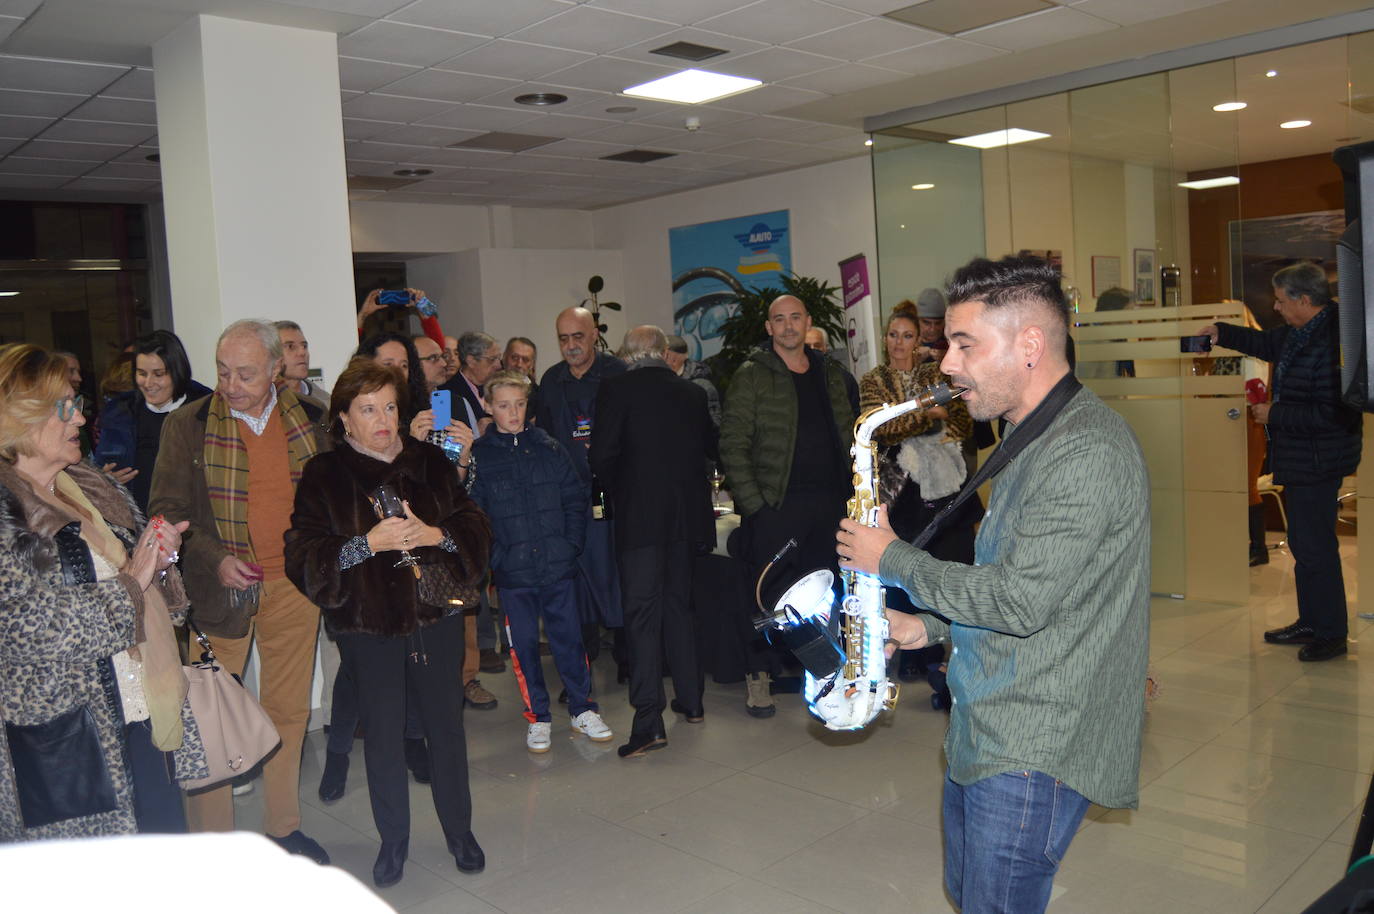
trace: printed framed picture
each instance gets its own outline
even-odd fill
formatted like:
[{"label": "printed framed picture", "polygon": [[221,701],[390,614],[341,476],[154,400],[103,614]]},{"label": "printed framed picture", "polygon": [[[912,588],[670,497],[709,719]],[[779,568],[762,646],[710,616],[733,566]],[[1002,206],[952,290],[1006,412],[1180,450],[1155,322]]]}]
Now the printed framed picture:
[{"label": "printed framed picture", "polygon": [[1133,249],[1133,272],[1135,283],[1135,296],[1137,305],[1152,305],[1155,301],[1155,249]]}]

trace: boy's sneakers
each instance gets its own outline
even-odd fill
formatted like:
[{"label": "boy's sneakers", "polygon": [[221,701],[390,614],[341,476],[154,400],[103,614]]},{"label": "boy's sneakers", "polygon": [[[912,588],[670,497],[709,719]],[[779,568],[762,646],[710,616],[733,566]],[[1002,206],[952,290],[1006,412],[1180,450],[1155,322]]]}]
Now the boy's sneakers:
[{"label": "boy's sneakers", "polygon": [[587,710],[572,719],[571,726],[574,731],[584,734],[591,740],[597,742],[610,741],[613,737],[612,730],[607,726],[597,711]]},{"label": "boy's sneakers", "polygon": [[551,744],[551,724],[547,722],[535,722],[529,724],[526,741],[528,750],[534,753],[544,753],[550,750]]}]

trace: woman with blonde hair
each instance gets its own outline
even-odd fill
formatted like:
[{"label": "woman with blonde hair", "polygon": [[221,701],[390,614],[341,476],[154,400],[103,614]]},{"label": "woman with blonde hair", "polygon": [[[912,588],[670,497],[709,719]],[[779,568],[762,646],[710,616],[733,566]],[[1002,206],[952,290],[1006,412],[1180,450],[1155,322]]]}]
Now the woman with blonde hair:
[{"label": "woman with blonde hair", "polygon": [[187,685],[171,628],[187,604],[174,563],[185,524],[146,523],[126,491],[80,456],[83,399],[70,387],[66,361],[32,344],[0,345],[0,670],[0,719],[0,841],[185,830],[179,779],[206,775],[203,747],[185,699]]}]

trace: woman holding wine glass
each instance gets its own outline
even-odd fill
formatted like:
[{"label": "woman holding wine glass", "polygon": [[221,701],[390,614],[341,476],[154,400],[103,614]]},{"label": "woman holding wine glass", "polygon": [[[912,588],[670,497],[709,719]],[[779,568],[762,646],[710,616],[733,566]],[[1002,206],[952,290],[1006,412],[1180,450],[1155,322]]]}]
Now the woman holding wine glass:
[{"label": "woman holding wine glass", "polygon": [[399,432],[407,386],[398,371],[366,358],[355,358],[338,379],[331,397],[328,423],[338,446],[307,463],[299,485],[285,551],[287,576],[322,610],[357,681],[361,720],[367,735],[364,752],[370,801],[382,844],[372,873],[377,887],[391,886],[401,879],[409,840],[408,780],[402,738],[408,693],[417,702],[430,748],[433,798],[448,848],[462,872],[480,872],[486,860],[471,830],[471,808],[460,688],[464,648],[463,609],[478,597],[476,587],[488,564],[490,529],[486,518],[465,493],[442,449]]}]

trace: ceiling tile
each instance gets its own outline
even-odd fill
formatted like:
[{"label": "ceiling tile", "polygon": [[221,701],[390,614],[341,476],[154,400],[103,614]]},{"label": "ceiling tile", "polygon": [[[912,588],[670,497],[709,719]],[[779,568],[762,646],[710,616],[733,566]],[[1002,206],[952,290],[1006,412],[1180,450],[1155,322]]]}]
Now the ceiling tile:
[{"label": "ceiling tile", "polygon": [[385,143],[370,140],[345,144],[346,158],[378,162],[392,163],[418,161],[411,157],[428,151],[426,147],[410,144]]},{"label": "ceiling tile", "polygon": [[419,71],[418,67],[373,60],[340,56],[338,59],[340,87],[346,90],[364,92],[376,89]]},{"label": "ceiling tile", "polygon": [[[651,39],[617,49],[614,53],[616,57],[638,60],[678,68],[693,66],[713,70],[723,66],[723,62],[733,60],[734,56],[764,49],[768,44],[735,36],[693,28],[680,28],[656,36]],[[653,50],[680,41],[726,50],[727,54],[695,63],[651,53]]]},{"label": "ceiling tile", "polygon": [[83,174],[95,167],[96,163],[52,158],[31,158],[10,155],[0,162],[0,170],[13,173],[76,176]]},{"label": "ceiling tile", "polygon": [[698,23],[703,28],[773,44],[781,44],[862,20],[862,15],[814,0],[762,0],[742,8]]},{"label": "ceiling tile", "polygon": [[740,161],[742,157],[711,152],[689,152],[673,160],[678,167],[684,169],[704,170],[723,166]]},{"label": "ceiling tile", "polygon": [[427,69],[390,84],[387,88],[387,94],[456,102],[469,101],[521,85],[520,81],[433,69]]},{"label": "ceiling tile", "polygon": [[1049,0],[981,0],[977,3],[970,3],[965,0],[917,0],[917,2],[885,13],[891,18],[946,34],[955,34],[1052,8],[1054,4]]},{"label": "ceiling tile", "polygon": [[529,108],[524,106],[518,108],[504,108],[482,105],[464,104],[417,122],[422,124],[483,131],[506,130],[529,119]]},{"label": "ceiling tile", "polygon": [[822,70],[836,66],[840,60],[788,48],[772,47],[767,49],[722,61],[712,69],[729,74],[757,79],[767,82],[773,82]]},{"label": "ceiling tile", "polygon": [[877,16],[885,14],[901,7],[906,0],[828,0],[831,4],[861,13]]},{"label": "ceiling tile", "polygon": [[8,154],[26,141],[18,138],[0,138],[0,158]]},{"label": "ceiling tile", "polygon": [[758,138],[774,138],[793,133],[810,122],[792,119],[764,116],[745,117],[739,120],[713,125],[707,116],[703,116],[702,132],[708,132],[736,140]]},{"label": "ceiling tile", "polygon": [[599,131],[584,138],[593,141],[620,144],[639,147],[655,147],[676,138],[677,132],[686,133],[685,128],[675,131],[669,128],[652,125],[631,123],[615,125]]},{"label": "ceiling tile", "polygon": [[625,144],[605,143],[573,139],[565,139],[555,143],[549,144],[540,148],[540,153],[552,156],[565,156],[577,158],[598,158],[619,152],[625,151]]},{"label": "ceiling tile", "polygon": [[78,161],[97,162],[107,161],[125,151],[129,145],[67,142],[39,138],[31,141],[18,151],[24,156],[29,157],[65,159]]},{"label": "ceiling tile", "polygon": [[861,145],[868,135],[860,129],[829,124],[809,123],[796,130],[776,137],[791,142],[804,143],[810,145],[828,141],[844,139],[852,143]]},{"label": "ceiling tile", "polygon": [[513,33],[512,37],[525,41],[596,53],[603,53],[657,36],[673,30],[672,24],[607,11],[579,5],[553,18]]},{"label": "ceiling tile", "polygon": [[0,115],[0,136],[15,138],[28,138],[37,134],[55,122],[47,118]]},{"label": "ceiling tile", "polygon": [[545,77],[546,81],[554,85],[611,92],[619,92],[626,88],[666,76],[677,71],[678,67],[658,66],[636,61],[624,60],[611,57],[596,57]]},{"label": "ceiling tile", "polygon": [[939,33],[886,19],[873,18],[789,43],[789,47],[853,61],[926,43],[946,37]]},{"label": "ceiling tile", "polygon": [[776,140],[759,139],[748,140],[722,147],[718,150],[720,154],[743,156],[749,158],[767,159],[786,162],[795,162],[808,161],[816,157],[817,153],[808,146]]},{"label": "ceiling tile", "polygon": [[26,17],[33,13],[42,4],[43,0],[0,0],[0,13],[13,16]]},{"label": "ceiling tile", "polygon": [[883,67],[914,75],[949,69],[985,60],[1006,53],[1004,51],[956,38],[947,38],[907,50],[875,56],[864,61],[866,64]]},{"label": "ceiling tile", "polygon": [[617,123],[605,119],[550,113],[537,115],[520,123],[514,132],[536,134],[545,136],[578,137],[597,132]]},{"label": "ceiling tile", "polygon": [[408,163],[448,165],[461,168],[484,167],[495,167],[511,158],[511,154],[496,152],[465,149],[429,148],[415,153],[404,161]]},{"label": "ceiling tile", "polygon": [[723,126],[737,123],[750,119],[750,114],[700,106],[691,106],[671,105],[666,110],[634,119],[636,123],[654,124],[674,128],[683,127],[687,116],[698,116],[702,132],[711,132]]},{"label": "ceiling tile", "polygon": [[[628,121],[642,120],[658,115],[670,116],[677,119],[678,124],[691,109],[678,104],[629,97],[608,93],[598,93],[590,97],[559,107],[559,113],[563,113]],[[615,113],[608,111],[609,108],[632,108],[632,111]]]},{"label": "ceiling tile", "polygon": [[96,143],[119,144],[125,147],[142,143],[155,132],[155,127],[146,125],[110,123],[69,119],[63,119],[44,132],[44,139],[60,140],[84,143]]},{"label": "ceiling tile", "polygon": [[338,47],[340,54],[355,57],[424,67],[429,66],[486,43],[486,38],[383,20],[378,20],[339,40]]},{"label": "ceiling tile", "polygon": [[1152,0],[1148,3],[1141,3],[1136,0],[1085,0],[1075,4],[1073,8],[1111,21],[1121,25],[1128,25],[1187,12],[1224,2],[1226,0]]},{"label": "ceiling tile", "polygon": [[692,0],[688,3],[681,0],[591,0],[588,5],[617,12],[627,13],[686,25],[739,7],[742,0]]},{"label": "ceiling tile", "polygon": [[136,68],[121,77],[102,91],[102,95],[114,97],[153,100],[155,96],[153,71],[148,68]]},{"label": "ceiling tile", "polygon": [[159,165],[145,162],[138,163],[130,162],[109,162],[91,171],[89,175],[95,177],[135,179],[155,182],[161,180],[161,174]]},{"label": "ceiling tile", "polygon": [[772,112],[826,98],[822,94],[805,90],[772,85],[765,86],[722,99],[718,104],[732,110],[759,113]]},{"label": "ceiling tile", "polygon": [[961,38],[1010,51],[1020,51],[1084,37],[1117,28],[1115,23],[1074,9],[1057,8],[962,33]]},{"label": "ceiling tile", "polygon": [[130,192],[139,193],[155,193],[158,188],[158,181],[140,180],[110,177],[106,178],[84,176],[65,185],[64,189],[87,191],[126,193]]},{"label": "ceiling tile", "polygon": [[116,162],[128,162],[149,164],[145,156],[158,153],[158,148],[145,145],[142,145],[126,151],[114,157],[111,161]]},{"label": "ceiling tile", "polygon": [[453,102],[400,97],[384,94],[371,93],[353,98],[342,105],[342,111],[347,116],[407,123],[432,116],[453,106]]},{"label": "ceiling tile", "polygon": [[344,117],[343,122],[343,135],[346,140],[365,140],[376,136],[387,131],[396,129],[397,123]]},{"label": "ceiling tile", "polygon": [[0,16],[0,42],[2,42],[10,36],[24,21],[23,17]]},{"label": "ceiling tile", "polygon": [[708,151],[738,141],[739,137],[725,135],[716,131],[700,129],[689,131],[680,122],[654,143],[655,148],[680,152],[689,151]]},{"label": "ceiling tile", "polygon": [[80,93],[90,95],[98,92],[128,71],[127,67],[112,66],[0,55],[0,86],[11,89],[30,89],[43,91]]},{"label": "ceiling tile", "polygon": [[497,2],[455,2],[451,0],[420,0],[389,16],[390,20],[455,31],[490,36],[504,35],[568,10],[573,4],[559,0],[501,0]]},{"label": "ceiling tile", "polygon": [[67,176],[56,176],[4,173],[5,163],[0,161],[0,186],[14,188],[37,189],[55,189],[60,187],[71,179]]},{"label": "ceiling tile", "polygon": [[151,101],[100,96],[93,98],[73,111],[67,116],[81,120],[100,121],[151,126],[156,127],[156,105]]},{"label": "ceiling tile", "polygon": [[82,95],[41,92],[30,92],[0,89],[0,115],[14,115],[50,118],[62,116],[80,104],[86,98]]},{"label": "ceiling tile", "polygon": [[401,144],[413,146],[446,146],[481,135],[486,131],[474,129],[460,129],[429,125],[412,125],[398,128],[393,127],[391,131],[371,138],[376,142]]},{"label": "ceiling tile", "polygon": [[275,2],[293,6],[300,6],[374,18],[384,16],[405,6],[411,0],[275,0]]},{"label": "ceiling tile", "polygon": [[440,65],[443,69],[522,80],[537,80],[552,72],[592,58],[588,53],[499,39],[444,61]]},{"label": "ceiling tile", "polygon": [[856,64],[850,64],[786,80],[783,84],[789,86],[822,92],[829,95],[839,95],[854,91],[909,78],[908,74],[895,71]]}]

